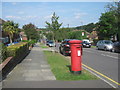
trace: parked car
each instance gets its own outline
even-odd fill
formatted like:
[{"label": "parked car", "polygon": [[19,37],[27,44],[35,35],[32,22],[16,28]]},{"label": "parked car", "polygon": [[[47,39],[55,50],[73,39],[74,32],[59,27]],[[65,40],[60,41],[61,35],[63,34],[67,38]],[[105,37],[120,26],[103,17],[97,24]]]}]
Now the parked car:
[{"label": "parked car", "polygon": [[51,40],[49,41],[47,41],[46,45],[48,45],[50,47],[54,47],[55,45],[55,43]]},{"label": "parked car", "polygon": [[70,45],[69,41],[74,39],[66,39],[60,44],[59,49],[60,53],[64,55],[65,56],[70,55]]},{"label": "parked car", "polygon": [[98,50],[101,49],[107,51],[107,50],[112,51],[113,46],[113,42],[110,40],[101,40],[99,41],[98,41],[96,46]]},{"label": "parked car", "polygon": [[113,47],[112,51],[115,52],[119,52],[120,54],[120,40],[119,42],[115,42],[113,43]]},{"label": "parked car", "polygon": [[83,47],[87,47],[90,48],[91,47],[91,43],[87,41],[83,41],[82,44]]}]

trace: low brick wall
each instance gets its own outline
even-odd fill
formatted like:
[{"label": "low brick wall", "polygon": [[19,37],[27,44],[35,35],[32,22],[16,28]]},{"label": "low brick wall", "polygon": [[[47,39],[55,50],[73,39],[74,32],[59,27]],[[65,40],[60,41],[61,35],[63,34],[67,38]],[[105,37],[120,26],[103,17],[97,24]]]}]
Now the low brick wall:
[{"label": "low brick wall", "polygon": [[1,69],[0,70],[0,81],[4,80],[9,73],[13,70],[16,65],[23,61],[24,58],[29,54],[30,50],[26,51],[28,52],[23,53],[16,57],[9,57],[1,64],[0,65]]}]

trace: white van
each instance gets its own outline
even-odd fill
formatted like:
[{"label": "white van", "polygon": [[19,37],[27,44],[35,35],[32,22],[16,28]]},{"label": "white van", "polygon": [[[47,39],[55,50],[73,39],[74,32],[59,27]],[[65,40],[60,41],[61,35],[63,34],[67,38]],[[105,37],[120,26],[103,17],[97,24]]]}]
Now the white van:
[{"label": "white van", "polygon": [[86,39],[81,40],[83,41],[87,41],[85,42],[91,43],[90,40]]}]

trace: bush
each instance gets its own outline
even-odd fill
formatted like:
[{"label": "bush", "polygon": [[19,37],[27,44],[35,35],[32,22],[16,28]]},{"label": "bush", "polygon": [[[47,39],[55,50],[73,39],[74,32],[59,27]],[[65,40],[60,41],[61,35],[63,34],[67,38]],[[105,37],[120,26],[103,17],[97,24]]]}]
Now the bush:
[{"label": "bush", "polygon": [[10,56],[17,57],[25,53],[29,50],[29,48],[28,50],[29,46],[27,42],[20,42],[20,43],[13,45],[7,47],[7,56],[10,57]]},{"label": "bush", "polygon": [[28,42],[29,47],[30,46],[32,46],[38,41],[34,40],[30,40],[32,41],[28,40],[22,40],[22,42]]},{"label": "bush", "polygon": [[96,45],[99,40],[100,39],[94,39],[93,41],[93,45]]},{"label": "bush", "polygon": [[22,40],[22,42],[29,42],[29,40]]},{"label": "bush", "polygon": [[1,43],[0,44],[0,63],[4,61],[7,57],[7,49],[5,45]]}]

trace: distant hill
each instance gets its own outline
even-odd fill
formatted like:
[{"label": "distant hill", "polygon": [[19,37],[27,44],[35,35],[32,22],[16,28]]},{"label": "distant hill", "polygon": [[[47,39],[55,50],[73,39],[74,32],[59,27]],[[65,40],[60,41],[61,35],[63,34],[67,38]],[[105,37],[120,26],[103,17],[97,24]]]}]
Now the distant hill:
[{"label": "distant hill", "polygon": [[90,33],[95,30],[95,29],[97,25],[98,24],[90,23],[89,24],[81,26],[77,26],[76,29],[79,29],[77,30],[82,29]]}]

